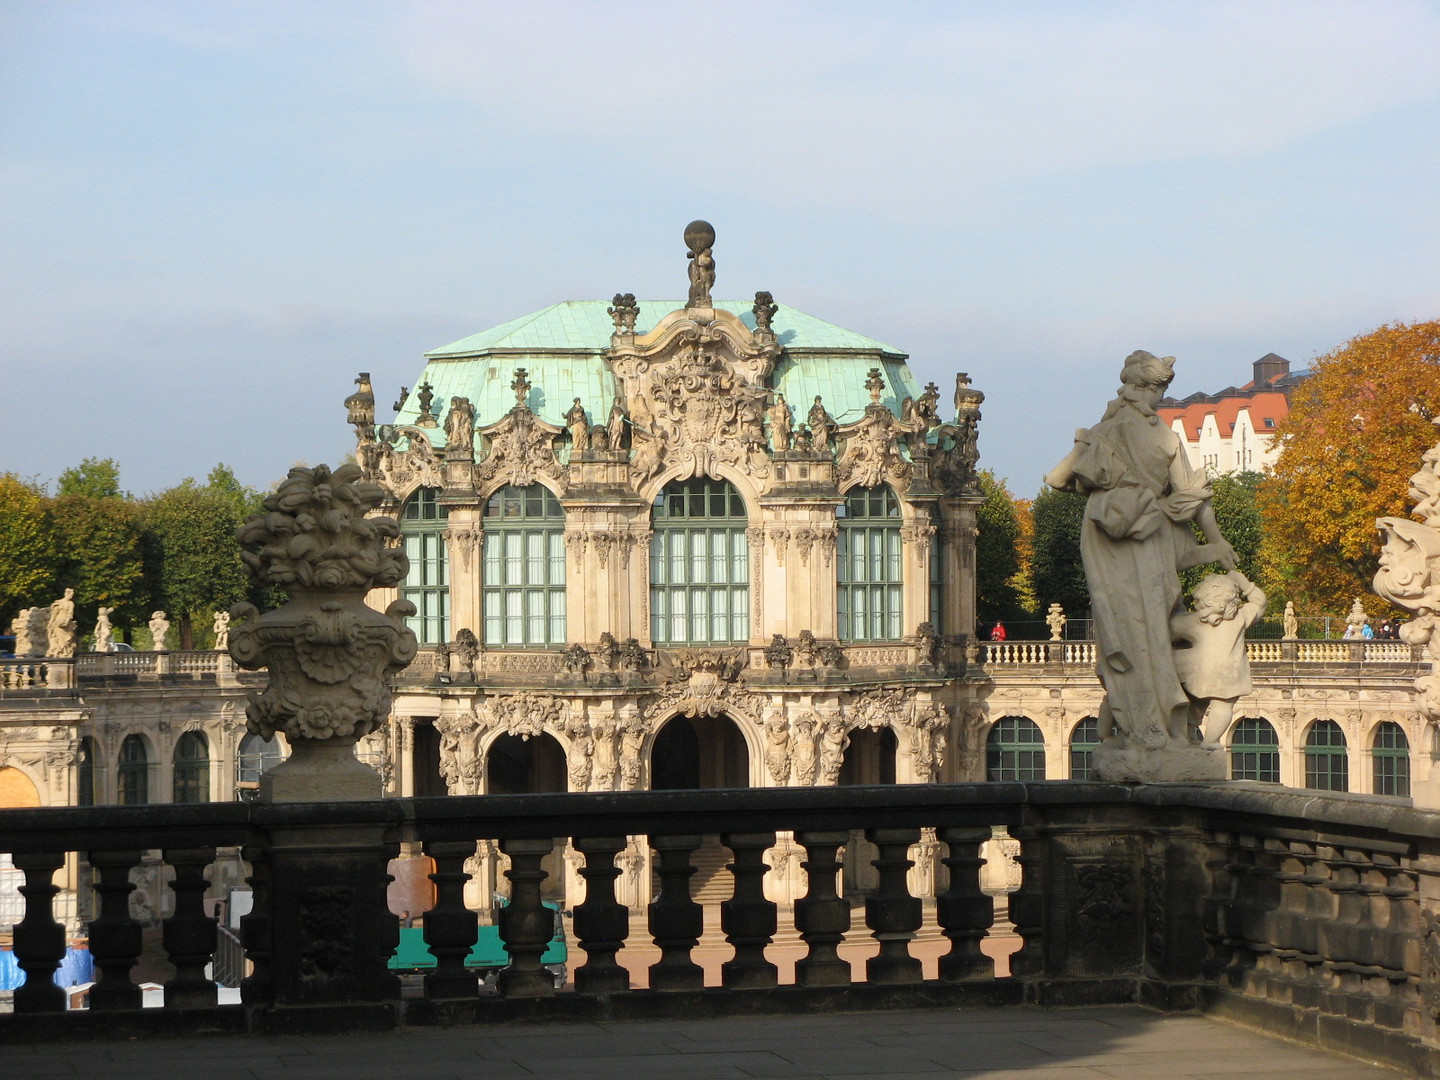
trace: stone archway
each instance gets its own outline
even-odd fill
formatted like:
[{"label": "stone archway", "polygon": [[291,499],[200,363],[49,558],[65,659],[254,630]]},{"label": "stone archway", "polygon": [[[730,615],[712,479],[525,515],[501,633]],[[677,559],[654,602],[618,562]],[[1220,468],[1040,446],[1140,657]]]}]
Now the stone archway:
[{"label": "stone archway", "polygon": [[0,809],[38,807],[42,805],[39,791],[34,782],[20,769],[10,766],[0,766]]},{"label": "stone archway", "polygon": [[749,786],[750,768],[749,755],[744,736],[737,723],[728,716],[699,717],[677,714],[666,721],[655,737],[651,749],[650,773],[652,790],[691,790]]},{"label": "stone archway", "polygon": [[527,739],[517,735],[501,734],[491,743],[486,752],[486,793],[491,794],[517,794],[563,792],[567,790],[565,752],[556,739],[546,732]]},{"label": "stone archway", "polygon": [[849,745],[845,752],[838,782],[840,786],[892,784],[896,783],[896,762],[898,743],[895,733],[888,726],[878,729],[863,727],[849,731]]}]

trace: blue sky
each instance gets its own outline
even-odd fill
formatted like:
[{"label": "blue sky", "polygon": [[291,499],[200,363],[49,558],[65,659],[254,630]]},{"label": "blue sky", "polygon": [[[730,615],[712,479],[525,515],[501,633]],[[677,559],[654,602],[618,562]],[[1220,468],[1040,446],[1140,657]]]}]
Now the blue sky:
[{"label": "blue sky", "polygon": [[961,369],[986,393],[981,458],[1025,496],[1112,394],[1123,357],[1135,347],[1177,356],[1178,394],[1246,381],[1251,361],[1272,350],[1300,364],[1385,321],[1440,318],[1440,8],[1432,3],[663,3],[0,3],[0,469],[49,480],[85,456],[117,457],[127,489],[150,492],[226,461],[244,481],[266,488],[296,461],[335,461],[353,446],[340,404],[358,370],[372,371],[382,404],[420,371],[422,352],[564,298],[684,296],[684,223],[702,216],[717,226],[718,295],[744,297],[766,288],[783,302],[909,350],[916,373],[947,388]]}]

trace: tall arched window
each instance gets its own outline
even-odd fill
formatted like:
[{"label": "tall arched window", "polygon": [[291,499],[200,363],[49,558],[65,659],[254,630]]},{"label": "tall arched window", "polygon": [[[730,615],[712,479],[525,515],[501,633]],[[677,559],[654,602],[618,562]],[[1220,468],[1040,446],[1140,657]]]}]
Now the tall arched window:
[{"label": "tall arched window", "polygon": [[524,487],[506,486],[492,495],[485,507],[482,581],[483,633],[486,645],[517,648],[562,645],[566,642],[566,588],[563,508],[552,493],[539,483]]},{"label": "tall arched window", "polygon": [[285,753],[278,738],[273,736],[268,740],[262,739],[259,734],[249,733],[242,738],[236,760],[236,798],[241,801],[251,801],[258,797],[260,776],[285,759]]},{"label": "tall arched window", "polygon": [[1230,742],[1231,778],[1237,780],[1250,780],[1274,783],[1280,783],[1280,760],[1278,735],[1272,725],[1263,718],[1248,717],[1240,720],[1233,730]]},{"label": "tall arched window", "polygon": [[96,804],[97,788],[96,779],[97,748],[94,738],[85,735],[80,741],[77,764],[77,789],[76,798],[78,806],[91,806]]},{"label": "tall arched window", "polygon": [[1410,793],[1410,765],[1408,739],[1400,725],[1391,721],[1384,721],[1375,728],[1372,743],[1374,794],[1408,797]]},{"label": "tall arched window", "polygon": [[893,491],[886,485],[851,489],[843,505],[837,508],[837,611],[838,637],[843,641],[893,641],[902,638],[902,572],[900,504]]},{"label": "tall arched window", "polygon": [[143,737],[136,733],[126,737],[121,744],[117,772],[117,802],[122,805],[139,805],[149,803],[149,762],[147,748]]},{"label": "tall arched window", "polygon": [[1044,737],[1039,727],[1028,718],[1021,716],[1006,716],[995,722],[987,737],[987,781],[1021,781],[1044,780],[1046,776]]},{"label": "tall arched window", "polygon": [[651,547],[650,572],[651,632],[655,644],[733,644],[748,641],[749,603],[749,553],[746,532],[747,517],[743,500],[733,485],[723,480],[695,478],[668,484],[655,499],[652,518],[654,531]]},{"label": "tall arched window", "polygon": [[203,733],[196,731],[184,733],[176,744],[173,760],[173,774],[172,801],[176,803],[200,803],[210,801],[210,762],[208,740]]},{"label": "tall arched window", "polygon": [[1076,724],[1072,731],[1070,739],[1070,778],[1076,780],[1092,780],[1092,760],[1094,748],[1100,743],[1097,717],[1086,717]]},{"label": "tall arched window", "polygon": [[440,644],[450,641],[450,607],[447,556],[444,537],[448,508],[439,502],[439,488],[419,488],[405,503],[400,516],[400,524],[404,549],[410,561],[410,570],[400,586],[400,596],[416,604],[417,614],[406,621],[421,644]]},{"label": "tall arched window", "polygon": [[1348,757],[1346,741],[1341,727],[1333,720],[1318,720],[1310,728],[1305,743],[1306,787],[1319,790],[1348,791]]}]

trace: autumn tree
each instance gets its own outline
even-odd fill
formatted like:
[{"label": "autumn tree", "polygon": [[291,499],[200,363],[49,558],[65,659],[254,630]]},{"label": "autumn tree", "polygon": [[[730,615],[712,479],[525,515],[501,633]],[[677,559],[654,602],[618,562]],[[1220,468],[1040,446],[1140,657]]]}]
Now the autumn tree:
[{"label": "autumn tree", "polygon": [[987,469],[979,472],[979,484],[984,501],[977,511],[976,566],[975,578],[977,619],[981,622],[1015,619],[1019,611],[1015,579],[1020,569],[1020,527],[1014,499],[1005,482]]},{"label": "autumn tree", "polygon": [[64,470],[58,478],[57,488],[59,497],[80,496],[95,498],[117,498],[121,496],[119,484],[119,465],[114,459],[85,458],[78,466]]},{"label": "autumn tree", "polygon": [[45,497],[43,488],[12,473],[2,473],[0,477],[0,628],[7,631],[15,615],[23,608],[54,599],[48,595],[53,587],[53,560],[46,530]]},{"label": "autumn tree", "polygon": [[1377,516],[1409,516],[1408,477],[1418,470],[1423,453],[1437,441],[1432,422],[1440,412],[1440,320],[1413,324],[1392,323],[1357,337],[1314,362],[1311,376],[1293,390],[1289,413],[1276,430],[1281,448],[1272,478],[1260,487],[1259,507],[1266,525],[1265,552],[1285,595],[1309,614],[1345,612],[1356,595],[1367,595],[1378,563]]},{"label": "autumn tree", "polygon": [[1032,509],[1034,532],[1031,560],[1031,580],[1033,593],[1041,610],[1058,601],[1070,617],[1081,617],[1088,612],[1091,604],[1080,555],[1080,538],[1086,503],[1085,494],[1045,488],[1034,500]]}]

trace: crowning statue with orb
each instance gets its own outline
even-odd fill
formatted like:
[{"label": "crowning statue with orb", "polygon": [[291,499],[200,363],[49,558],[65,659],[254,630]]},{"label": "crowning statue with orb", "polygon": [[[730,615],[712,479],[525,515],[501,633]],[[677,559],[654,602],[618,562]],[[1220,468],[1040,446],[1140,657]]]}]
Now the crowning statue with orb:
[{"label": "crowning statue with orb", "polygon": [[[1227,573],[1236,570],[1235,552],[1218,530],[1211,501],[1213,493],[1206,475],[1193,469],[1178,437],[1155,413],[1173,378],[1174,359],[1138,350],[1125,359],[1119,391],[1096,426],[1077,431],[1074,449],[1044,479],[1052,487],[1087,494],[1080,551],[1092,602],[1098,673],[1106,692],[1098,720],[1102,742],[1093,755],[1096,777],[1105,780],[1140,782],[1223,779],[1226,774],[1224,753],[1218,744],[1204,741],[1194,718],[1205,714],[1208,703],[1185,688],[1206,686],[1194,663],[1218,652],[1207,648],[1187,653],[1183,678],[1173,635],[1175,617],[1187,614],[1179,576],[1182,569],[1214,563]],[[1227,689],[1248,678],[1248,670],[1235,670],[1226,682]],[[1198,541],[1191,523],[1199,528],[1206,542]]]}]

